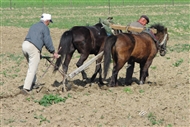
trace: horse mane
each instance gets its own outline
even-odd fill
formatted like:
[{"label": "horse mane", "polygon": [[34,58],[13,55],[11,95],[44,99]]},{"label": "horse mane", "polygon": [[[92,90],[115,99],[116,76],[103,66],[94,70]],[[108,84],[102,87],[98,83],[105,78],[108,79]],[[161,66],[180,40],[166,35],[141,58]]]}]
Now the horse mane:
[{"label": "horse mane", "polygon": [[101,28],[102,26],[102,24],[100,23],[98,23],[93,26]]},{"label": "horse mane", "polygon": [[107,31],[106,33],[105,27],[104,29],[102,23],[98,22],[100,23],[95,24],[94,27],[100,30],[100,35],[107,35]]},{"label": "horse mane", "polygon": [[159,23],[158,23],[151,25],[150,28],[153,28],[157,29],[158,32],[164,32],[165,27],[161,24]]}]

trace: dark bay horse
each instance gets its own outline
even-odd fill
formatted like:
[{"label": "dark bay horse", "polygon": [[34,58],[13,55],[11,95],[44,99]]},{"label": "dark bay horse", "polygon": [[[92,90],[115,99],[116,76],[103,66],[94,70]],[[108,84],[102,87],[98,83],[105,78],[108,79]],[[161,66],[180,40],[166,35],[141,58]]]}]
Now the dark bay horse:
[{"label": "dark bay horse", "polygon": [[[54,71],[58,70],[58,69],[62,63],[62,65],[62,68],[64,73],[67,74],[69,64],[71,60],[73,53],[74,53],[76,49],[80,55],[80,58],[76,64],[77,67],[80,67],[88,57],[91,54],[97,55],[99,53],[103,50],[105,39],[107,36],[107,34],[101,23],[100,22],[92,26],[75,26],[70,29],[70,30],[64,32],[61,37],[59,47],[58,46],[59,51],[58,54],[62,55],[60,56],[62,57],[58,58],[55,64],[55,66]],[[98,64],[92,77],[91,78],[91,83],[95,78],[96,76],[99,72],[99,82],[102,83],[102,71],[101,64]],[[87,78],[85,71],[82,71],[82,78],[86,80]],[[103,56],[97,60],[96,63],[100,63],[103,57]],[[63,60],[64,60],[63,65],[62,62]]]},{"label": "dark bay horse", "polygon": [[118,86],[118,82],[117,77],[120,70],[124,65],[127,61],[129,66],[127,69],[125,81],[126,85],[130,85],[132,82],[132,75],[134,70],[134,66],[135,62],[139,63],[140,65],[140,80],[139,84],[144,84],[145,80],[149,76],[148,71],[149,68],[152,63],[152,62],[158,51],[159,51],[161,56],[164,56],[166,53],[166,45],[169,38],[168,35],[167,28],[160,24],[154,24],[149,28],[153,28],[157,29],[157,33],[153,35],[157,40],[155,43],[154,39],[146,32],[142,32],[139,34],[121,33],[121,34],[109,36],[106,40],[104,48],[104,78],[106,78],[111,59],[111,55],[112,55],[113,63],[113,67],[111,79],[109,83],[109,86]]}]

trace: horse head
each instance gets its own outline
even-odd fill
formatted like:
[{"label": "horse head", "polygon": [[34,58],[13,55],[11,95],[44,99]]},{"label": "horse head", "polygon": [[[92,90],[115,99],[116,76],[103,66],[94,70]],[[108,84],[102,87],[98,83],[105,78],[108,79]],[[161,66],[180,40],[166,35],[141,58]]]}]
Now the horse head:
[{"label": "horse head", "polygon": [[158,48],[161,56],[165,56],[166,52],[167,41],[169,40],[169,36],[168,33],[167,28],[160,24],[155,24],[153,25],[149,28],[154,28],[158,31],[157,32],[155,35],[156,39],[159,41]]}]

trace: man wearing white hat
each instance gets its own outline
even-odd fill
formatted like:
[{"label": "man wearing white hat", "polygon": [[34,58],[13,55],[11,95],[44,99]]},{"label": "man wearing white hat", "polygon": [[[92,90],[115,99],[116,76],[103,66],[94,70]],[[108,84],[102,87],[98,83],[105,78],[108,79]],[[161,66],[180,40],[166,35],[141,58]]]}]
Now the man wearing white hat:
[{"label": "man wearing white hat", "polygon": [[29,66],[26,77],[24,83],[23,89],[21,91],[22,94],[28,94],[30,90],[36,87],[37,89],[37,85],[35,85],[36,79],[36,73],[40,60],[40,56],[43,46],[45,46],[48,51],[52,54],[53,54],[54,58],[58,58],[58,53],[56,53],[54,48],[53,43],[51,38],[50,33],[48,26],[50,22],[53,23],[52,19],[50,14],[43,13],[40,19],[40,22],[37,23],[32,25],[29,30],[22,45],[22,49],[23,53],[27,60]]}]

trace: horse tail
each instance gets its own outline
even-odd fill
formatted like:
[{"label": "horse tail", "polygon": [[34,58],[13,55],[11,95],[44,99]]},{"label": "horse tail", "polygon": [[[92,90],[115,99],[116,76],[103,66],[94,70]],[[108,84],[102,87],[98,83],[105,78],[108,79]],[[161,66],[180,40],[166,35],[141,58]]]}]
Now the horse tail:
[{"label": "horse tail", "polygon": [[63,59],[64,59],[67,53],[69,53],[71,44],[72,44],[73,39],[73,35],[72,31],[68,30],[70,31],[65,31],[62,35],[60,41],[58,49],[58,54],[62,55],[60,56],[62,57],[59,57],[56,61],[54,69],[54,72],[57,71],[61,64]]},{"label": "horse tail", "polygon": [[106,78],[109,67],[110,66],[111,56],[112,47],[114,46],[117,39],[117,37],[113,35],[112,35],[108,37],[105,42],[104,49],[104,80]]}]

